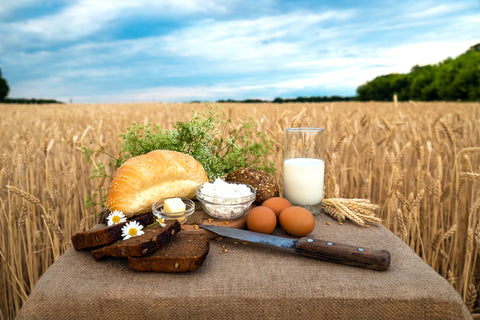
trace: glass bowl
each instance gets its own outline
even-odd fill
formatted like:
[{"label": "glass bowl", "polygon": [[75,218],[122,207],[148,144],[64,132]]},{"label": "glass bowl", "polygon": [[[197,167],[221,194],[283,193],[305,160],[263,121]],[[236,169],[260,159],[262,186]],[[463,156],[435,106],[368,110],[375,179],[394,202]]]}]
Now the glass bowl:
[{"label": "glass bowl", "polygon": [[204,184],[197,186],[196,192],[196,196],[203,210],[211,217],[224,220],[229,220],[239,218],[248,211],[256,197],[256,190],[252,185],[244,184],[251,190],[251,194],[247,196],[230,198],[213,195],[205,195],[202,191]]},{"label": "glass bowl", "polygon": [[185,198],[181,198],[181,199],[185,205],[186,209],[184,211],[172,213],[167,213],[163,212],[164,201],[170,198],[166,198],[156,201],[152,206],[152,213],[156,215],[160,215],[166,220],[172,220],[177,219],[181,224],[185,222],[187,217],[191,216],[195,211],[195,202],[190,199]]}]

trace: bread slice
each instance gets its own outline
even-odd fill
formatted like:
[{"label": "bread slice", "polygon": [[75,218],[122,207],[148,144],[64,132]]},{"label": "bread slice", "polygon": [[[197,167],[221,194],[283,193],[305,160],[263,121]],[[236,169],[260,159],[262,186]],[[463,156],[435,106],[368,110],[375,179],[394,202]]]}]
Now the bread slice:
[{"label": "bread slice", "polygon": [[128,217],[132,217],[143,213],[150,212],[153,203],[159,199],[164,198],[187,198],[191,199],[195,197],[197,186],[208,181],[207,174],[200,162],[199,162],[191,156],[180,152],[165,150],[155,150],[148,153],[131,158],[118,168],[109,187],[106,200],[106,204],[111,211],[117,210],[121,211]]},{"label": "bread slice", "polygon": [[180,233],[166,245],[160,248],[148,256],[140,257],[128,257],[129,266],[132,270],[139,271],[162,272],[182,272],[193,271],[202,265],[209,252],[209,241],[206,235],[200,234],[184,234]]},{"label": "bread slice", "polygon": [[137,257],[146,255],[158,249],[170,241],[177,233],[181,231],[181,226],[177,220],[167,222],[165,228],[157,224],[143,230],[144,234],[140,236],[133,237],[126,240],[119,240],[111,244],[92,251],[91,253],[95,260],[97,260],[105,256],[120,257],[138,256]]},{"label": "bread slice", "polygon": [[[128,222],[124,222],[109,226],[101,227],[97,228],[93,228],[85,232],[77,233],[73,235],[71,239],[73,246],[76,250],[81,250],[81,249],[97,247],[105,245],[121,239],[122,231],[122,227]],[[136,221],[140,224],[144,226],[150,225],[154,222],[155,218],[152,213],[149,213],[136,217],[128,221]]]}]

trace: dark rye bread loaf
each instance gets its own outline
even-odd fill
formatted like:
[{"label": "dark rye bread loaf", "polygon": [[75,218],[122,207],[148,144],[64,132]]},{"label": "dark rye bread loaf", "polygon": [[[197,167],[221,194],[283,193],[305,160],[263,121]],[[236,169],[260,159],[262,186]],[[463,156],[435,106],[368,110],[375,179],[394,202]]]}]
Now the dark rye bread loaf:
[{"label": "dark rye bread loaf", "polygon": [[131,269],[136,271],[165,272],[182,272],[193,271],[202,265],[209,252],[209,241],[206,235],[200,234],[184,234],[180,233],[167,244],[154,252],[151,255],[142,257],[129,257],[128,262]]},{"label": "dark rye bread loaf", "polygon": [[144,233],[143,235],[130,238],[126,240],[119,240],[111,244],[92,251],[91,253],[95,260],[97,260],[105,256],[120,257],[138,256],[137,257],[146,255],[158,249],[170,241],[177,233],[181,231],[181,226],[177,220],[168,221],[164,228],[157,224],[143,229]]},{"label": "dark rye bread loaf", "polygon": [[[73,235],[71,239],[73,246],[76,250],[81,250],[81,249],[97,247],[108,244],[121,239],[122,231],[122,227],[128,222],[123,222],[111,226],[107,226],[98,228],[93,228],[85,232],[77,233]],[[148,213],[129,220],[127,221],[136,221],[140,224],[144,226],[150,225],[154,222],[155,218],[152,213]]]}]

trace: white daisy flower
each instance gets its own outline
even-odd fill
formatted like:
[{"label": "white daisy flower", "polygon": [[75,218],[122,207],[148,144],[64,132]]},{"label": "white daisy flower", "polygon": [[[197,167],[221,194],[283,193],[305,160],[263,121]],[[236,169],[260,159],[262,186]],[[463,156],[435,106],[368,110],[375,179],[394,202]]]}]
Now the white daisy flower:
[{"label": "white daisy flower", "polygon": [[143,226],[136,221],[131,221],[126,224],[126,225],[122,227],[122,234],[123,240],[126,240],[132,237],[139,236],[144,234],[144,230],[142,232]]},{"label": "white daisy flower", "polygon": [[115,210],[109,214],[107,218],[107,222],[108,226],[110,226],[119,223],[124,222],[128,219],[127,218],[123,213],[122,211]]},{"label": "white daisy flower", "polygon": [[164,216],[158,215],[157,216],[157,221],[161,227],[165,227],[166,225],[165,221],[163,217]]}]

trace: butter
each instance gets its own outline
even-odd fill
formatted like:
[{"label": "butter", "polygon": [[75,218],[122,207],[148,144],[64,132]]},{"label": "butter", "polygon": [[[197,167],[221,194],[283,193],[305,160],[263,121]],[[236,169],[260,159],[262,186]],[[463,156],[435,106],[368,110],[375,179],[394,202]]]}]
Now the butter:
[{"label": "butter", "polygon": [[164,201],[163,212],[168,213],[176,213],[185,211],[186,207],[183,201],[179,198],[169,198],[171,199],[167,199]]}]

